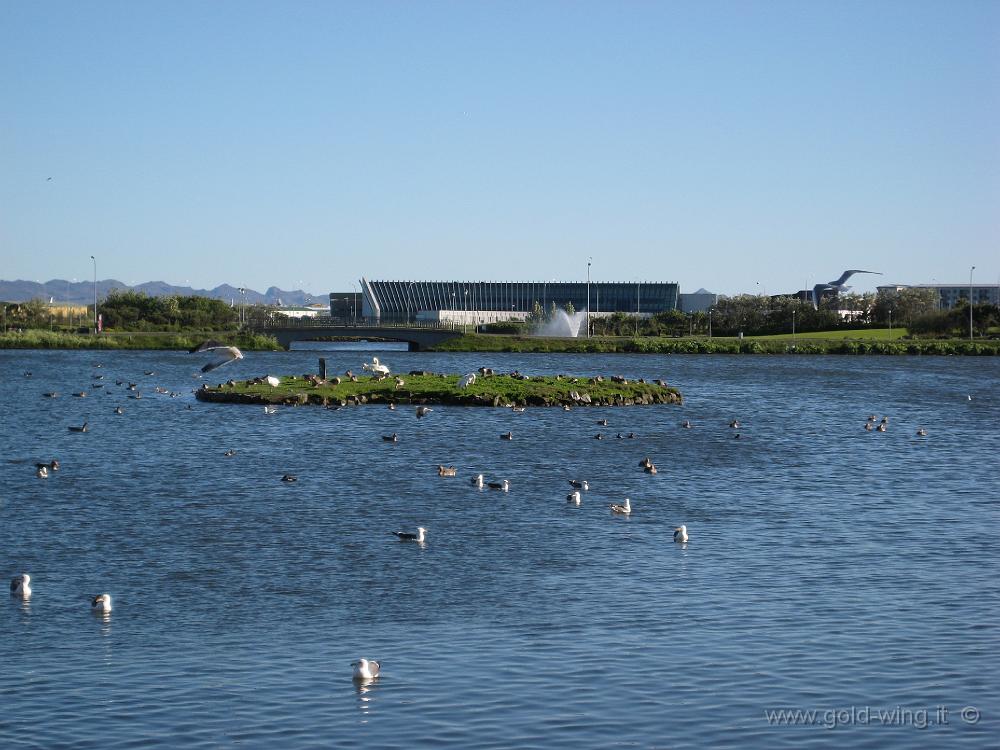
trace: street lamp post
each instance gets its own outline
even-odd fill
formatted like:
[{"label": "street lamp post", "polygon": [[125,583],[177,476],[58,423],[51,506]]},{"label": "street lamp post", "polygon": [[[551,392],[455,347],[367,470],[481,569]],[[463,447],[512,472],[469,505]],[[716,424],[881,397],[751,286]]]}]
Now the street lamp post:
[{"label": "street lamp post", "polygon": [[970,269],[969,301],[969,321],[970,341],[973,341],[973,271],[977,268],[973,265]]},{"label": "street lamp post", "polygon": [[892,311],[890,308],[888,311],[889,334],[889,340],[893,339],[892,338]]},{"label": "street lamp post", "polygon": [[464,300],[463,303],[463,332],[467,333],[468,313],[468,298],[469,290],[466,286],[463,291]]},{"label": "street lamp post", "polygon": [[708,312],[708,334],[709,338],[712,338],[712,312],[710,309]]},{"label": "street lamp post", "polygon": [[587,268],[587,337],[591,338],[590,321],[590,269],[592,262],[592,257],[588,259]]},{"label": "street lamp post", "polygon": [[793,343],[795,340],[795,333],[796,335],[795,326],[795,312],[794,308],[791,312]]},{"label": "street lamp post", "polygon": [[352,300],[353,317],[356,321],[357,315],[357,288],[356,283],[352,282],[353,293]]},{"label": "street lamp post", "polygon": [[97,304],[98,300],[97,289],[97,269],[96,256],[90,255],[93,262],[94,284],[94,330],[95,336],[98,332],[98,319]]}]

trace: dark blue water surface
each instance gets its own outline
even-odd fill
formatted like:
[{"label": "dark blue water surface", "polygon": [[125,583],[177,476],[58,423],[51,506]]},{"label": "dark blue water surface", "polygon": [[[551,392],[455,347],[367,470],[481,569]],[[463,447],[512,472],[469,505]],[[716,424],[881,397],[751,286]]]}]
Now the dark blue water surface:
[{"label": "dark blue water surface", "polygon": [[[511,410],[440,407],[418,422],[411,407],[285,408],[266,416],[261,407],[202,404],[193,398],[197,355],[155,352],[2,351],[1,355],[0,570],[32,573],[34,596],[0,606],[4,653],[0,675],[0,746],[7,748],[245,747],[517,748],[662,747],[995,747],[1000,733],[1000,582],[997,500],[1000,486],[1000,358],[968,358],[434,354],[381,352],[389,367],[465,373],[485,364],[501,371],[663,378],[683,391],[684,406]],[[333,371],[358,370],[369,351],[250,353],[211,378],[314,372],[322,354]],[[368,686],[352,683],[350,663],[361,656],[382,660],[384,676]],[[468,478],[477,473],[511,482],[509,494],[472,487]],[[115,611],[104,620],[88,611],[91,595],[111,592]],[[591,481],[580,508],[566,503],[571,477]],[[766,715],[778,709],[818,712],[790,727]],[[398,542],[390,531],[429,528],[426,546]],[[34,477],[34,462],[58,458],[62,468],[47,480]],[[891,418],[886,434],[862,430],[869,413]],[[613,517],[607,505],[631,497],[632,517]],[[686,547],[672,542],[672,530],[683,522],[690,532]],[[115,378],[138,383],[142,399],[132,399]],[[458,478],[438,478],[437,464],[457,465]],[[660,468],[652,477],[637,466],[646,455]],[[87,419],[89,433],[68,432]]]}]

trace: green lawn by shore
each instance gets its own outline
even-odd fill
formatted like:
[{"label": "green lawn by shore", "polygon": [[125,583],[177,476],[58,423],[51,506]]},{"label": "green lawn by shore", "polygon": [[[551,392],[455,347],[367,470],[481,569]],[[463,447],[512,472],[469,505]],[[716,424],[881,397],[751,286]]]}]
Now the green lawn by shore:
[{"label": "green lawn by shore", "polygon": [[37,329],[27,329],[23,331],[8,330],[0,335],[0,349],[98,349],[187,350],[210,338],[248,350],[281,350],[280,345],[272,337],[246,333],[204,332],[108,332],[98,335],[57,332]]}]

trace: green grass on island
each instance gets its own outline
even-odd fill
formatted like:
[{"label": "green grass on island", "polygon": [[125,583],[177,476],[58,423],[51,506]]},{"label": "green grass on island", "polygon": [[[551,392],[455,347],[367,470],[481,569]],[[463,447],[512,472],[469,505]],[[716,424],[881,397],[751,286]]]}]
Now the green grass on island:
[{"label": "green grass on island", "polygon": [[307,376],[283,376],[275,387],[260,379],[203,386],[197,393],[198,400],[217,402],[297,405],[301,404],[328,405],[407,403],[502,407],[507,406],[616,405],[621,406],[672,403],[681,403],[681,393],[675,388],[651,382],[628,381],[618,382],[608,379],[530,376],[526,379],[500,374],[477,377],[476,382],[464,388],[458,387],[459,375],[423,374],[419,375],[398,375],[403,385],[397,385],[396,375],[380,380],[370,376],[359,376],[356,381],[344,378],[323,381]]}]

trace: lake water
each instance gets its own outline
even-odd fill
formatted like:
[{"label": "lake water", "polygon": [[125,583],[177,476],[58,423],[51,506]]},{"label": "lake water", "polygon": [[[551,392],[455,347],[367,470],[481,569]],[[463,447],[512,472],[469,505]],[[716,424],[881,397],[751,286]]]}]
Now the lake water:
[{"label": "lake water", "polygon": [[[193,399],[200,356],[169,352],[0,351],[0,395],[5,408],[0,444],[0,557],[4,574],[32,573],[31,602],[9,598],[0,609],[5,654],[0,669],[0,748],[279,747],[479,748],[716,747],[987,747],[1000,738],[1000,552],[997,545],[1000,438],[1000,358],[547,355],[380,353],[393,370],[471,371],[484,364],[500,371],[663,378],[683,391],[684,406],[509,411],[440,407],[418,422],[411,407],[285,408],[266,416],[260,407],[204,404]],[[370,353],[326,345],[327,351],[251,352],[210,379],[315,372],[321,354],[333,372],[359,368]],[[382,660],[383,677],[368,686],[351,682],[351,662],[361,656]],[[476,489],[468,479],[478,473],[512,482],[510,493]],[[114,597],[114,613],[103,619],[89,612],[89,597],[107,591]],[[398,542],[390,531],[429,528],[426,546]],[[570,478],[590,480],[580,508],[566,503]],[[55,458],[62,468],[47,480],[34,477],[34,462]],[[891,417],[885,434],[862,430],[868,414]],[[767,711],[816,711],[789,727]],[[607,505],[631,497],[632,517],[614,517]],[[674,544],[671,531],[684,522],[690,543]],[[437,464],[456,465],[458,478],[438,478]],[[646,455],[660,468],[652,477],[637,466]],[[139,383],[139,400],[114,379]],[[87,420],[89,433],[66,430]]]}]

